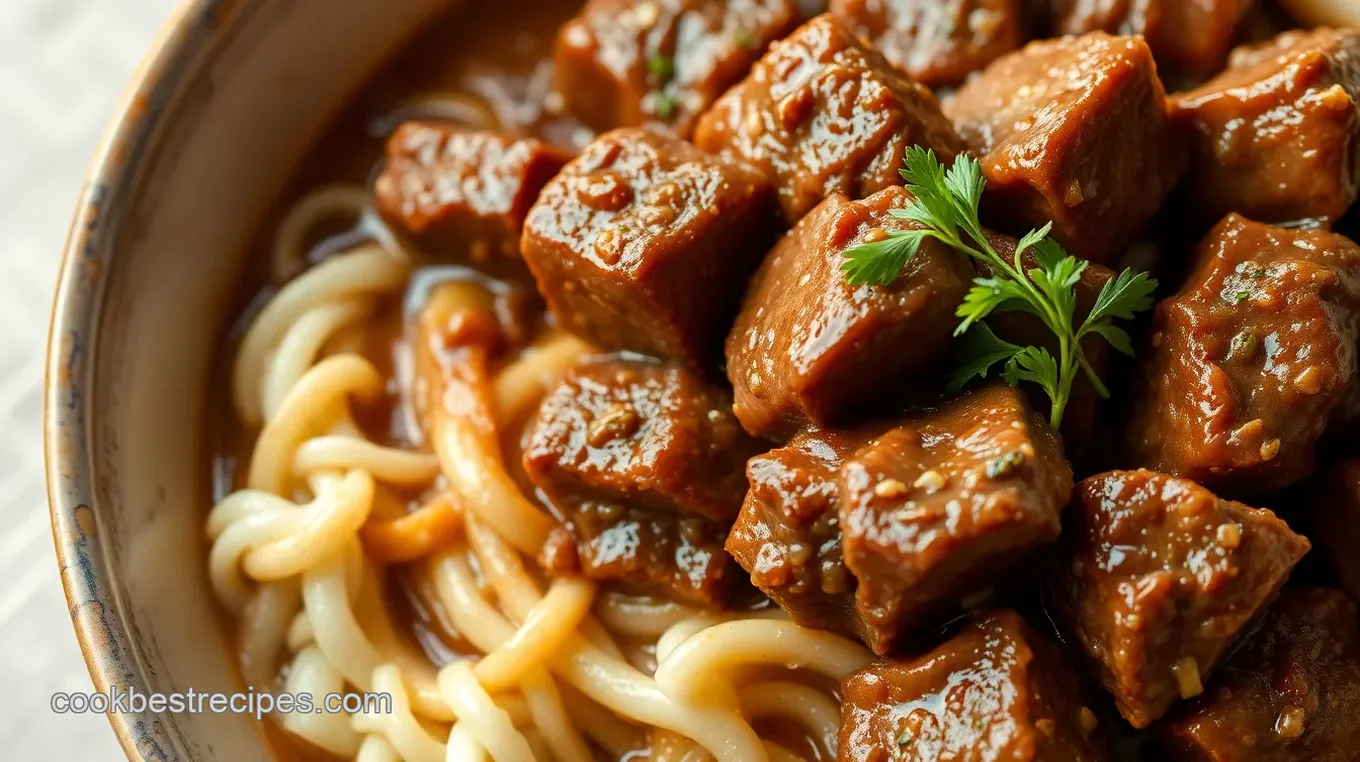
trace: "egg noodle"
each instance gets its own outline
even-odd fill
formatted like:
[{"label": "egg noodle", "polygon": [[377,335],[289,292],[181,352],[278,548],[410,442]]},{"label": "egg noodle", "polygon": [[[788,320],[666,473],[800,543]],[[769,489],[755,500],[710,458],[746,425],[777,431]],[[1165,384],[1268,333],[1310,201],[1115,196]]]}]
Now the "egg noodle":
[{"label": "egg noodle", "polygon": [[[378,307],[403,297],[415,264],[387,233],[303,269],[302,233],[321,217],[372,218],[362,187],[328,187],[300,201],[281,225],[272,262],[279,273],[298,273],[271,298],[246,331],[233,363],[232,400],[238,423],[256,436],[243,487],[217,503],[207,521],[210,581],[221,604],[237,619],[240,666],[248,683],[319,695],[351,690],[391,694],[391,713],[274,715],[285,731],[336,757],[367,762],[438,762],[619,759],[780,761],[803,759],[808,752],[763,739],[752,724],[768,720],[799,727],[820,759],[833,760],[841,709],[826,687],[870,660],[863,646],[833,634],[797,627],[775,609],[718,614],[693,610],[671,601],[621,594],[586,579],[546,579],[534,560],[554,522],[508,473],[501,447],[508,421],[524,420],[557,377],[590,350],[580,340],[551,331],[499,368],[487,348],[473,340],[436,359],[430,332],[442,330],[479,309],[482,287],[457,280],[434,288],[420,316],[413,384],[432,401],[422,424],[432,452],[393,448],[368,439],[353,418],[351,405],[380,397],[389,381],[358,349]],[[438,666],[399,631],[384,600],[384,566],[403,565],[474,653]],[[412,512],[398,494],[431,495]]]}]

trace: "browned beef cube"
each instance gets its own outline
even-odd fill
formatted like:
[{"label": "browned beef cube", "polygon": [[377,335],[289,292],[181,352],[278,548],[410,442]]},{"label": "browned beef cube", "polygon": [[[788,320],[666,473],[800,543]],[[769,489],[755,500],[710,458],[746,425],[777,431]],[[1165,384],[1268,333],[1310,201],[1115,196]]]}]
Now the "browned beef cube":
[{"label": "browned beef cube", "polygon": [[565,541],[560,535],[546,554],[554,571],[570,570],[575,563],[587,577],[662,583],[683,599],[718,605],[730,576],[722,543],[747,491],[743,470],[746,460],[761,448],[743,432],[732,415],[728,393],[677,367],[638,361],[600,361],[576,367],[543,402],[532,426],[522,460],[529,479],[539,488],[575,543],[575,556],[564,552]]},{"label": "browned beef cube", "polygon": [[1059,535],[1061,513],[1071,493],[1073,477],[1058,440],[1017,389],[995,384],[970,392],[937,410],[920,415],[878,437],[845,463],[840,472],[839,512],[845,564],[858,580],[856,603],[868,644],[878,655],[890,652],[901,636],[973,594],[997,584]]},{"label": "browned beef cube", "polygon": [[601,136],[546,186],[526,220],[522,251],[548,304],[563,326],[605,348],[630,350],[675,358],[697,367],[714,357],[734,314],[747,278],[768,248],[774,219],[772,187],[764,177],[743,165],[702,153],[687,143],[638,129],[620,129]]},{"label": "browned beef cube", "polygon": [[566,152],[534,140],[409,121],[400,126],[387,141],[385,168],[373,186],[377,207],[387,220],[433,253],[468,253],[474,260],[483,261],[492,253],[518,258],[520,238],[525,217],[543,186],[570,160]]},{"label": "browned beef cube", "polygon": [[900,183],[906,148],[916,144],[932,148],[948,164],[962,147],[930,90],[914,82],[853,34],[843,21],[832,15],[818,16],[775,45],[754,66],[749,76],[719,99],[702,117],[693,136],[698,147],[712,152],[725,151],[761,169],[774,179],[786,222],[794,224],[822,200],[837,193],[856,200]]},{"label": "browned beef cube", "polygon": [[606,581],[618,581],[684,603],[711,609],[724,608],[739,570],[722,548],[727,531],[723,524],[694,516],[686,517],[612,503],[587,501],[554,508],[562,524],[551,531],[539,561],[549,574],[559,577],[583,577]]},{"label": "browned beef cube", "polygon": [[904,70],[914,80],[931,87],[954,85],[962,81],[969,73],[983,67],[999,56],[1020,47],[1023,41],[1021,0],[833,0],[830,4],[831,11],[846,20],[857,34],[866,39],[891,62]]},{"label": "browned beef cube", "polygon": [[1283,229],[1257,223],[1231,214],[1200,244],[1195,269],[1180,292],[1157,305],[1152,347],[1129,435],[1141,465],[1192,479],[1214,489],[1238,496],[1270,492],[1300,480],[1313,471],[1316,445],[1330,426],[1353,418],[1356,377],[1356,347],[1360,332],[1360,247],[1344,237],[1319,230]]},{"label": "browned beef cube", "polygon": [[556,87],[569,110],[585,124],[598,131],[628,126],[646,126],[687,138],[699,114],[744,76],[770,43],[786,35],[801,19],[794,0],[589,0],[578,16],[562,27],[557,37],[555,53]]},{"label": "browned beef cube", "polygon": [[1336,220],[1355,202],[1360,181],[1360,60],[1360,31],[1320,29],[1305,32],[1289,32],[1262,46],[1237,50],[1227,71],[1196,89],[1171,98],[1171,117],[1193,135],[1189,181],[1192,198],[1203,215],[1212,221],[1231,211],[1265,222],[1286,222],[1311,218]]},{"label": "browned beef cube", "polygon": [[1163,715],[1177,698],[1194,697],[1238,634],[1273,598],[1310,544],[1271,512],[1219,498],[1196,483],[1150,471],[1111,471],[1080,482],[1074,503],[1074,557],[1060,572],[1057,586],[1061,615],[1089,656],[1125,718],[1140,729]]},{"label": "browned beef cube", "polygon": [[628,504],[681,515],[695,515],[730,524],[739,510],[748,485],[743,473],[746,460],[762,448],[739,427],[731,412],[730,395],[681,368],[642,361],[605,361],[588,363],[573,370],[542,403],[524,457],[530,478],[550,495]]},{"label": "browned beef cube", "polygon": [[799,433],[788,445],[748,460],[746,473],[750,487],[740,514],[727,540],[726,549],[751,576],[752,582],[802,626],[854,632],[853,596],[854,580],[843,564],[837,507],[839,466],[880,429],[832,430],[809,428]]},{"label": "browned beef cube", "polygon": [[980,618],[939,648],[915,659],[894,659],[876,663],[847,677],[842,684],[843,709],[838,760],[844,762],[1095,762],[1109,758],[1094,713],[1085,705],[1079,680],[1054,645],[1037,633],[1013,611],[1001,610]]},{"label": "browned beef cube", "polygon": [[1251,0],[1079,0],[1049,0],[1053,9],[1052,27],[1056,35],[1078,35],[1097,30],[1123,35],[1141,35],[1146,38],[1159,63],[1165,68],[1190,76],[1202,76],[1218,70],[1239,26],[1251,5]]},{"label": "browned beef cube", "polygon": [[1007,232],[1018,234],[1054,221],[1053,237],[1076,255],[1102,264],[1118,260],[1124,245],[1151,220],[1169,191],[1177,184],[1185,164],[1185,145],[1167,119],[1165,95],[1147,44],[1135,37],[1114,37],[1098,31],[1084,36],[1032,43],[1021,51],[1002,57],[961,88],[946,108],[968,147],[979,156],[989,191],[983,210]]},{"label": "browned beef cube", "polygon": [[1360,635],[1356,605],[1339,591],[1323,588],[1286,590],[1265,614],[1261,627],[1223,666],[1204,694],[1173,713],[1162,726],[1162,734],[1173,760],[1192,762],[1352,762],[1360,753]]},{"label": "browned beef cube", "polygon": [[1317,529],[1313,537],[1326,553],[1339,578],[1340,584],[1355,600],[1360,601],[1360,458],[1352,458],[1341,463],[1333,468],[1311,502],[1311,509]]},{"label": "browned beef cube", "polygon": [[764,261],[749,286],[739,315],[726,342],[727,373],[735,388],[735,413],[749,432],[764,436],[790,436],[809,421],[825,426],[910,384],[914,376],[927,370],[947,347],[958,321],[954,314],[973,277],[965,256],[929,240],[897,279],[889,285],[850,285],[842,268],[845,249],[853,244],[916,225],[891,216],[890,210],[906,205],[911,197],[901,187],[892,187],[858,202],[834,194],[786,235]]}]

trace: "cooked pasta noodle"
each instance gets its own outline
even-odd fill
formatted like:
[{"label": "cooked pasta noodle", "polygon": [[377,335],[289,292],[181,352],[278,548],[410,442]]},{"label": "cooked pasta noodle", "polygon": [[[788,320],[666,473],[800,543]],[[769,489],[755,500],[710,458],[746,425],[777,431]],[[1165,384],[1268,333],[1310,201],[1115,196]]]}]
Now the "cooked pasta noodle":
[{"label": "cooked pasta noodle", "polygon": [[[867,651],[835,635],[800,629],[774,609],[714,614],[573,579],[542,580],[534,562],[554,521],[517,483],[504,458],[515,445],[514,423],[524,419],[560,376],[591,352],[576,338],[549,330],[504,365],[496,363],[479,322],[488,298],[480,285],[457,280],[434,288],[414,325],[415,402],[430,451],[394,446],[365,434],[356,411],[382,398],[388,381],[363,351],[365,325],[383,309],[401,300],[414,268],[403,252],[371,242],[328,257],[281,287],[246,331],[233,364],[232,401],[242,428],[258,431],[241,490],[223,497],[207,518],[210,580],[220,602],[238,619],[240,660],[248,680],[265,683],[282,674],[284,689],[318,696],[340,691],[377,691],[392,696],[392,713],[279,715],[282,728],[329,754],[365,762],[464,762],[468,760],[586,762],[641,753],[664,734],[694,746],[684,758],[774,762],[799,758],[788,744],[759,737],[750,722],[773,717],[801,730],[823,758],[833,758],[839,711],[833,696],[800,676],[810,671],[835,679],[868,661]],[[387,567],[401,563],[437,613],[433,621],[469,651],[440,666],[418,651],[389,612],[383,582]],[[308,198],[280,227],[276,265],[298,261],[303,234],[324,216],[363,214],[364,200],[338,187]],[[788,667],[786,678],[771,678],[770,667]]]}]

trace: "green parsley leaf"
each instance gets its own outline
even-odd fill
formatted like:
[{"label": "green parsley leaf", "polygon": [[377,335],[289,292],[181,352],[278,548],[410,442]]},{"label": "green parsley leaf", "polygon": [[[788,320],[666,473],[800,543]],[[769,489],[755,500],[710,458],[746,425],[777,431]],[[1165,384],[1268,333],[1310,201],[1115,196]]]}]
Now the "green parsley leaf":
[{"label": "green parsley leaf", "polygon": [[[1032,247],[1035,260],[1042,269],[1049,270],[1055,269],[1062,260],[1070,256],[1058,242],[1046,236],[1036,240]],[[1045,229],[1051,230],[1051,222]]]},{"label": "green parsley leaf", "polygon": [[[1070,256],[1064,256],[1027,272],[1029,278],[1053,303],[1062,317],[1070,324],[1075,310],[1075,289],[1089,263]],[[1035,253],[1038,260],[1040,250],[1046,247],[1036,245]],[[1063,251],[1059,246],[1058,251]]]},{"label": "green parsley leaf", "polygon": [[1136,313],[1150,309],[1153,304],[1152,295],[1158,287],[1158,282],[1150,278],[1147,274],[1126,269],[1104,285],[1086,321],[1087,325],[1098,323],[1112,318],[1128,320],[1133,318]]},{"label": "green parsley leaf", "polygon": [[923,241],[930,235],[926,230],[894,231],[882,240],[857,246],[848,251],[842,269],[851,285],[875,284],[886,285],[891,283],[917,254]]},{"label": "green parsley leaf", "polygon": [[1043,387],[1051,399],[1058,400],[1060,396],[1061,371],[1056,358],[1045,348],[1030,346],[1020,350],[1007,362],[1003,376],[1010,385],[1017,386],[1023,381],[1034,383]]},{"label": "green parsley leaf", "polygon": [[889,210],[889,214],[895,218],[929,227],[934,219],[933,215],[922,205],[918,199],[913,198],[904,208]]},{"label": "green parsley leaf", "polygon": [[999,338],[984,324],[979,324],[972,330],[968,331],[958,343],[956,351],[956,365],[949,375],[947,381],[949,387],[954,390],[959,390],[975,378],[985,379],[994,365],[1007,362],[1024,348]]},{"label": "green parsley leaf", "polygon": [[905,169],[901,172],[906,184],[906,189],[915,197],[917,204],[907,207],[918,206],[924,215],[917,220],[928,226],[943,229],[956,228],[960,221],[955,201],[947,187],[944,169],[931,150],[913,146],[907,150],[905,157]]},{"label": "green parsley leaf", "polygon": [[1100,323],[1090,327],[1090,332],[1102,337],[1117,351],[1128,356],[1134,356],[1135,353],[1128,333],[1123,329],[1107,323]]},{"label": "green parsley leaf", "polygon": [[976,216],[975,211],[979,208],[986,183],[978,161],[972,157],[965,154],[959,156],[945,175],[945,184],[960,206],[965,215]]},{"label": "green parsley leaf", "polygon": [[751,31],[743,28],[743,29],[738,30],[734,37],[734,41],[739,47],[748,48],[752,46],[754,42],[754,39]]},{"label": "green parsley leaf", "polygon": [[956,328],[954,336],[965,334],[974,324],[985,319],[994,312],[1008,306],[1027,312],[1026,303],[1028,295],[1021,286],[1014,281],[995,278],[978,278],[967,293],[964,300],[956,310],[956,316],[964,319]]},{"label": "green parsley leaf", "polygon": [[[1017,256],[1022,255],[1028,250],[1038,244],[1046,240],[1052,229],[1054,223],[1050,222],[1041,228],[1032,230],[1020,239],[1016,252]],[[1036,261],[1040,262],[1042,267],[1043,260],[1036,251]]]},{"label": "green parsley leaf", "polygon": [[658,95],[655,106],[655,112],[658,118],[664,121],[671,121],[675,116],[678,109],[678,103],[674,96],[664,93]]},{"label": "green parsley leaf", "polygon": [[[1088,263],[1070,255],[1051,236],[1052,222],[1023,236],[1012,256],[1002,256],[992,245],[978,215],[986,182],[977,161],[966,155],[959,156],[947,171],[930,150],[912,146],[906,153],[902,175],[913,201],[889,214],[914,226],[911,230],[893,232],[882,240],[850,246],[843,254],[847,280],[854,285],[891,283],[918,252],[923,241],[931,237],[984,264],[991,276],[977,278],[955,313],[962,320],[956,330],[960,360],[948,380],[955,389],[978,377],[985,378],[994,366],[1004,363],[1003,376],[1009,384],[1032,383],[1042,387],[1051,400],[1050,426],[1059,429],[1076,377],[1084,372],[1098,393],[1107,397],[1109,392],[1084,354],[1082,339],[1089,334],[1099,335],[1117,351],[1131,354],[1134,348],[1126,331],[1111,324],[1114,319],[1131,319],[1135,313],[1150,308],[1157,283],[1145,274],[1126,270],[1105,285],[1085,322],[1075,327],[1076,292]],[[999,338],[982,320],[1002,311],[1022,311],[1034,315],[1056,336],[1057,355],[1043,347],[1016,345]],[[1025,269],[1024,254],[1031,253],[1036,267]]]},{"label": "green parsley leaf", "polygon": [[672,57],[659,54],[652,54],[647,59],[646,63],[648,71],[654,82],[663,84],[668,82],[674,77],[674,60]]}]

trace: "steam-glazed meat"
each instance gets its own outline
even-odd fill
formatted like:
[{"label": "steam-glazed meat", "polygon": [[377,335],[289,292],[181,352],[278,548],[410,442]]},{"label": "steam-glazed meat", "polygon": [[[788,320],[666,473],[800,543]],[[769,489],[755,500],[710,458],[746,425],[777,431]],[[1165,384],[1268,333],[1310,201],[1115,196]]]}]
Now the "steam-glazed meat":
[{"label": "steam-glazed meat", "polygon": [[882,427],[849,431],[810,429],[800,432],[788,445],[748,460],[746,473],[750,488],[725,547],[748,573],[756,586],[782,608],[800,625],[831,630],[854,630],[853,596],[854,580],[844,567],[837,503],[839,466]]},{"label": "steam-glazed meat", "polygon": [[1360,628],[1355,604],[1339,591],[1323,588],[1287,590],[1269,609],[1258,631],[1226,662],[1203,695],[1175,712],[1166,722],[1161,732],[1173,760],[1189,762],[1352,762],[1360,752]]},{"label": "steam-glazed meat", "polygon": [[850,285],[842,268],[846,247],[917,225],[892,217],[890,210],[904,206],[911,198],[905,190],[894,186],[860,202],[833,195],[799,223],[770,253],[751,282],[726,346],[728,376],[735,388],[736,414],[749,432],[759,435],[788,437],[808,422],[826,426],[911,386],[946,349],[958,321],[954,314],[973,276],[966,258],[940,243],[928,240],[898,278],[890,285]]},{"label": "steam-glazed meat", "polygon": [[962,147],[930,90],[912,81],[876,51],[862,43],[840,19],[830,14],[817,17],[774,45],[754,66],[749,76],[719,99],[701,118],[694,135],[696,146],[711,152],[724,151],[766,172],[775,182],[786,223],[793,224],[825,198],[839,193],[855,200],[899,184],[906,149],[915,144],[931,148],[948,164]]},{"label": "steam-glazed meat", "polygon": [[680,368],[638,361],[611,361],[584,364],[571,372],[543,402],[529,435],[523,458],[528,477],[546,497],[575,547],[560,532],[544,555],[552,572],[579,572],[596,579],[622,579],[665,586],[682,599],[713,605],[722,603],[730,577],[730,560],[721,550],[726,531],[739,510],[746,488],[742,466],[760,446],[744,434],[731,414],[729,396]]},{"label": "steam-glazed meat", "polygon": [[1285,230],[1230,215],[1205,239],[1196,255],[1196,268],[1181,291],[1159,304],[1145,380],[1129,435],[1144,466],[1186,477],[1233,495],[1258,494],[1288,486],[1313,472],[1316,445],[1330,425],[1347,421],[1354,416],[1357,339],[1360,335],[1360,247],[1342,236],[1315,230]]},{"label": "steam-glazed meat", "polygon": [[1060,534],[1060,514],[1070,495],[1073,477],[1057,439],[1019,391],[1000,384],[973,391],[938,409],[913,418],[870,442],[843,465],[840,474],[839,514],[846,566],[858,580],[856,603],[867,643],[877,654],[889,653],[902,635],[929,622],[930,617],[958,605],[961,599],[994,585]]},{"label": "steam-glazed meat", "polygon": [[857,34],[866,39],[891,62],[904,70],[914,80],[931,87],[957,84],[973,71],[983,67],[999,56],[1018,48],[1023,41],[1021,0],[834,0],[830,4],[831,11],[846,20]]},{"label": "steam-glazed meat", "polygon": [[1309,542],[1268,511],[1221,499],[1193,482],[1149,471],[1113,471],[1089,478],[1078,484],[1072,512],[1074,556],[1062,570],[1057,584],[1061,615],[1099,671],[1106,689],[1112,694],[1124,718],[1140,729],[1163,715],[1176,699],[1196,696],[1237,635],[1273,599],[1293,567],[1309,548]]},{"label": "steam-glazed meat", "polygon": [[387,143],[384,170],[373,186],[377,207],[390,222],[434,253],[466,253],[475,261],[485,261],[492,253],[518,258],[520,238],[525,217],[545,184],[570,160],[565,152],[533,139],[511,137],[485,132],[467,131],[435,124],[408,121],[396,130]]},{"label": "steam-glazed meat", "polygon": [[1313,218],[1336,220],[1355,202],[1360,181],[1360,109],[1355,101],[1360,94],[1360,31],[1323,29],[1287,32],[1266,45],[1235,50],[1228,70],[1196,89],[1171,98],[1171,117],[1192,133],[1191,194],[1201,213],[1212,221],[1231,211],[1265,222],[1284,222]]},{"label": "steam-glazed meat", "polygon": [[1052,28],[1056,34],[1077,35],[1099,30],[1115,34],[1144,36],[1162,67],[1187,75],[1200,76],[1215,71],[1221,64],[1237,29],[1251,5],[1251,0],[1049,0],[1053,7]]},{"label": "steam-glazed meat", "polygon": [[1167,193],[1177,184],[1185,164],[1185,145],[1167,120],[1165,95],[1150,52],[1142,39],[1096,33],[1036,43],[999,59],[959,90],[946,109],[968,147],[979,156],[990,193],[983,209],[1003,230],[1017,235],[1053,221],[1053,236],[1074,254],[1101,264],[1116,261],[1130,238],[1151,220]]},{"label": "steam-glazed meat", "polygon": [[744,433],[732,417],[730,395],[680,368],[640,361],[591,362],[575,369],[542,404],[524,459],[534,483],[553,495],[636,504],[650,509],[729,522],[734,519],[746,492],[745,461],[761,447]]},{"label": "steam-glazed meat", "polygon": [[697,517],[683,517],[613,503],[587,502],[557,509],[564,523],[551,531],[539,561],[548,574],[564,577],[584,576],[595,580],[615,580],[645,588],[687,604],[718,610],[726,604],[738,569],[722,549],[727,530],[721,524]]},{"label": "steam-glazed meat", "polygon": [[1360,458],[1353,458],[1339,464],[1332,469],[1311,501],[1309,508],[1317,528],[1315,539],[1327,555],[1340,579],[1341,586],[1356,600],[1360,602]]},{"label": "steam-glazed meat", "polygon": [[568,109],[585,124],[599,131],[628,126],[646,126],[687,138],[699,114],[710,106],[724,91],[744,77],[769,44],[787,34],[801,19],[795,0],[589,0],[579,15],[560,29],[556,42],[555,65],[556,86]]},{"label": "steam-glazed meat", "polygon": [[721,339],[735,314],[744,283],[770,245],[774,217],[772,188],[764,177],[743,165],[702,153],[686,142],[638,129],[620,129],[599,137],[546,186],[526,220],[522,250],[544,296],[562,326],[605,348],[631,350],[678,359],[696,367],[718,356]]},{"label": "steam-glazed meat", "polygon": [[839,762],[1096,762],[1108,758],[1094,713],[1084,704],[1080,682],[1055,646],[1032,629],[1014,611],[1004,610],[984,616],[934,651],[915,659],[895,659],[877,663],[848,676],[842,683],[843,709],[838,758]]}]

